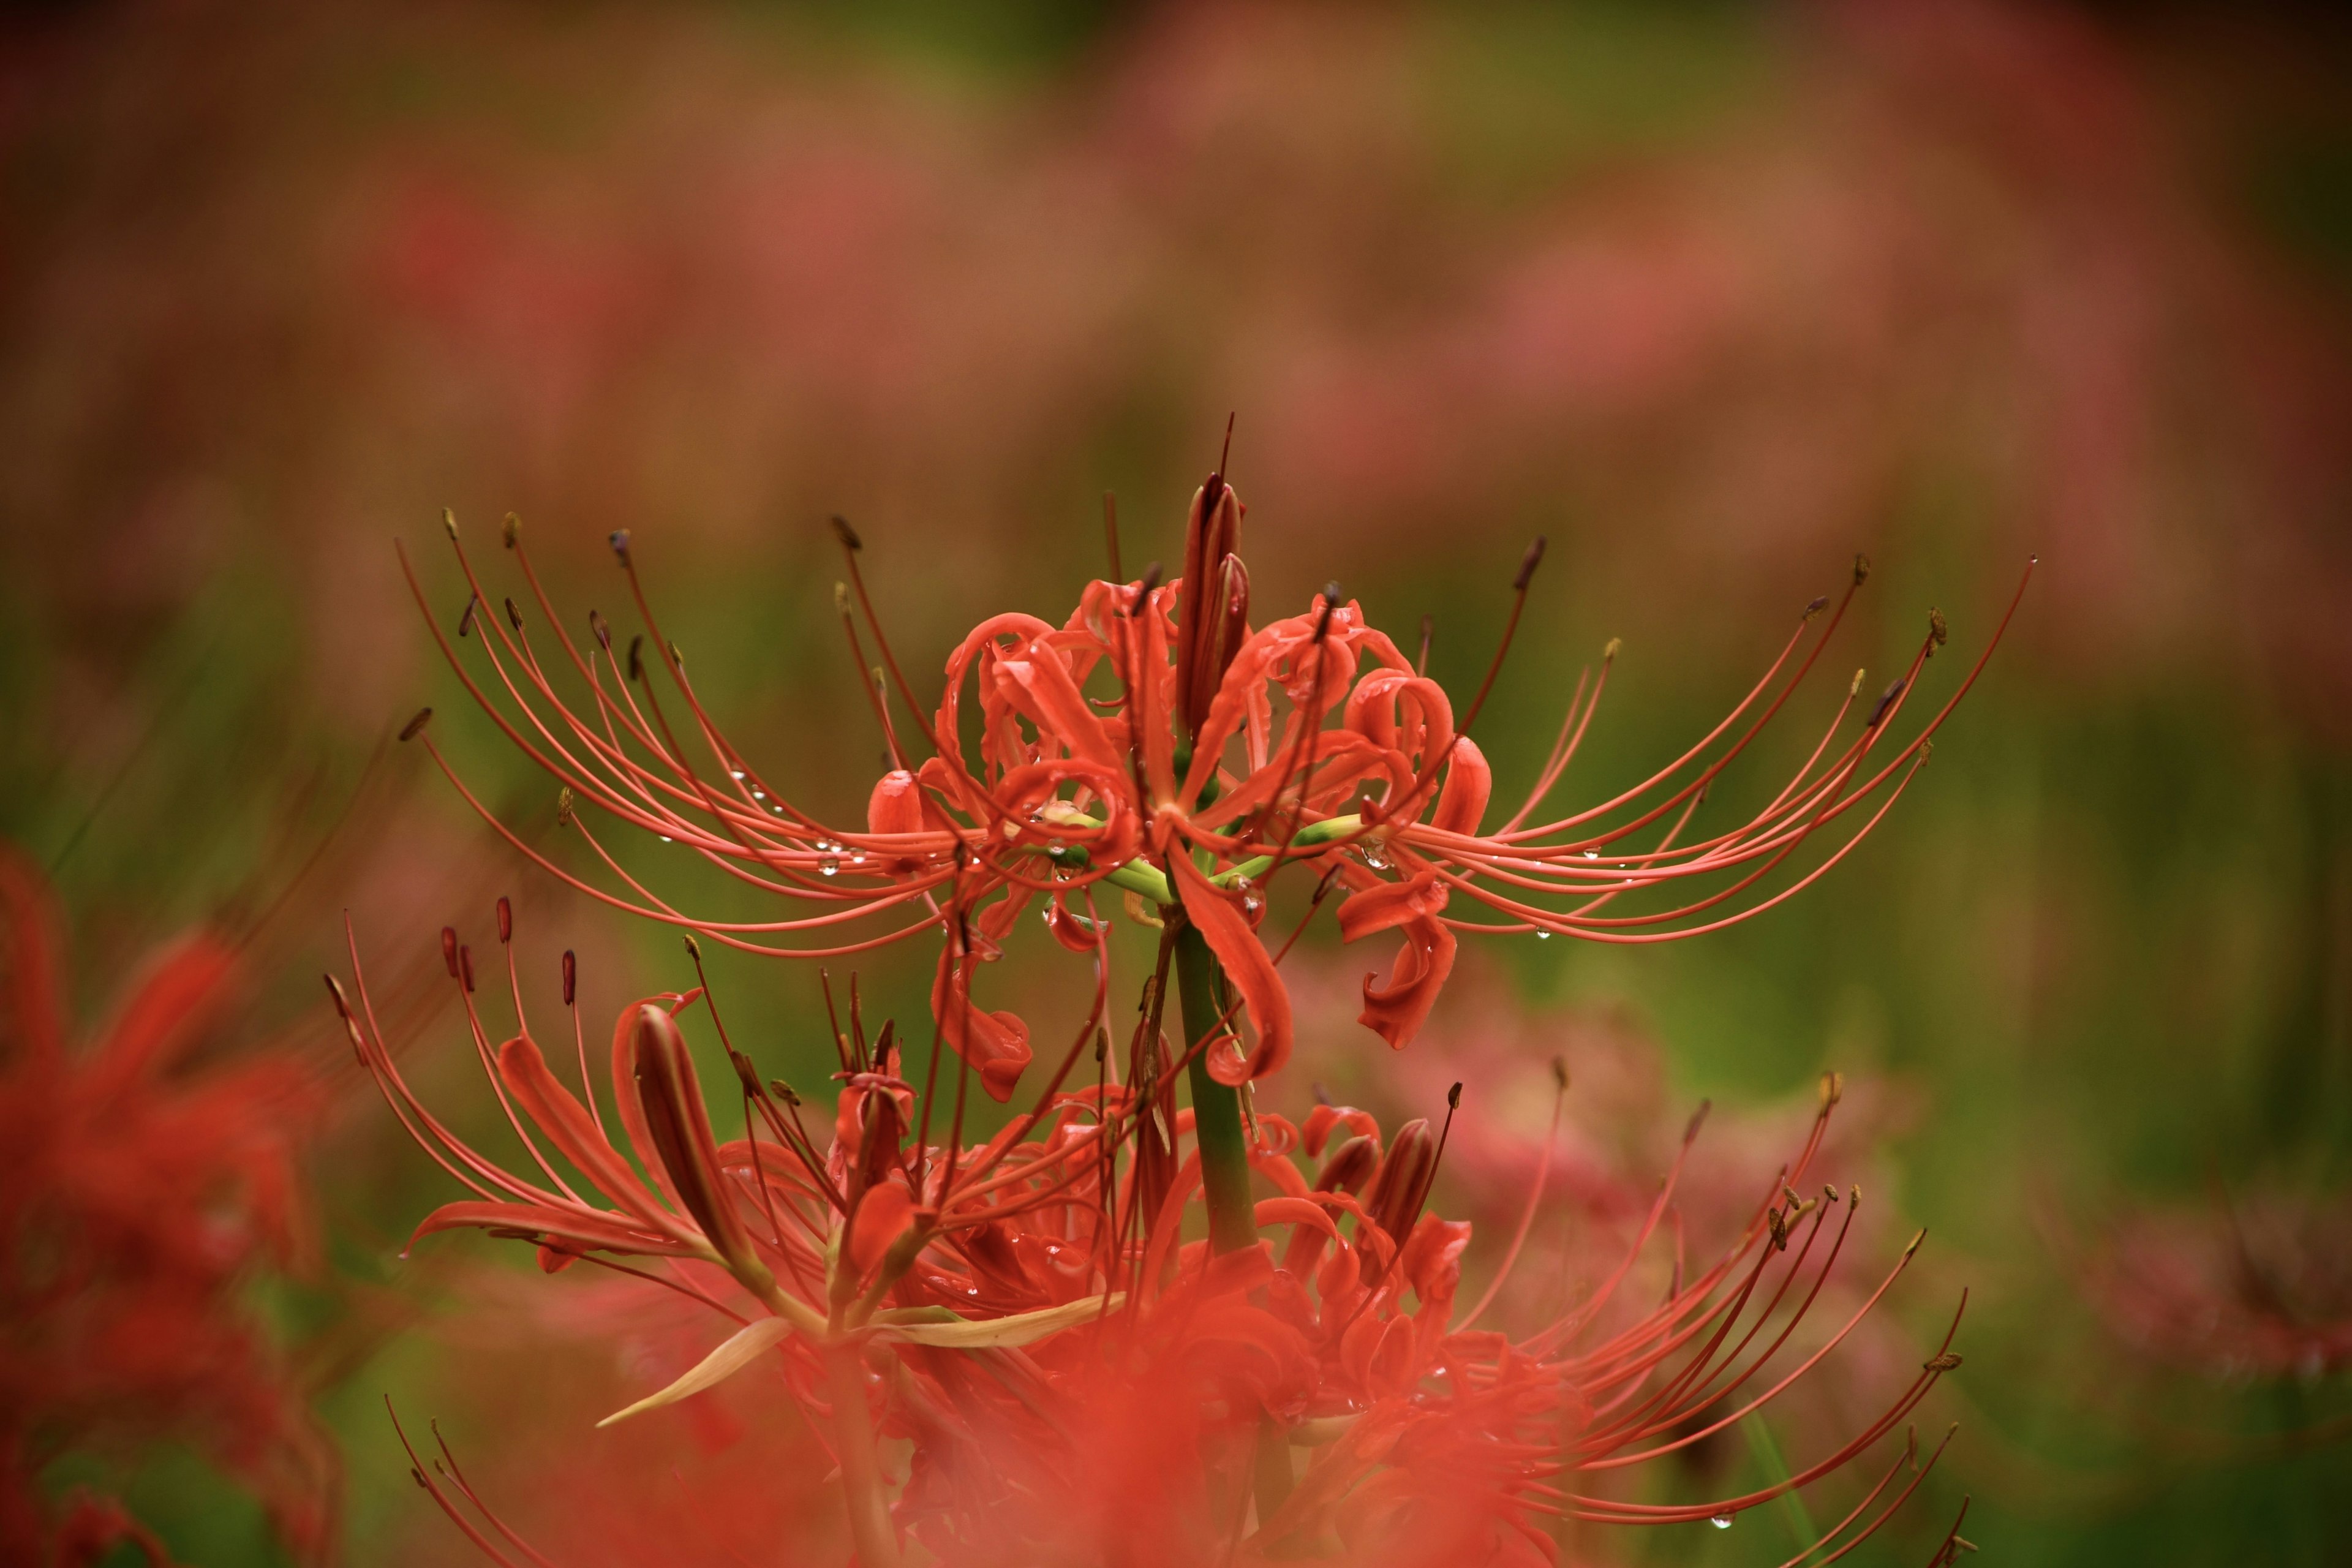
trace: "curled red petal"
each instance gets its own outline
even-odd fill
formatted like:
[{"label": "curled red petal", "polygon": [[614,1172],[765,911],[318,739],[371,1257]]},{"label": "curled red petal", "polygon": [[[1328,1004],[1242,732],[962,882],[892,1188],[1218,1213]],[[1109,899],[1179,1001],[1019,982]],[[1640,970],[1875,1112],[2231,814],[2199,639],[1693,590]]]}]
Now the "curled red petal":
[{"label": "curled red petal", "polygon": [[1455,740],[1432,825],[1442,831],[1475,836],[1492,794],[1493,779],[1491,767],[1478,747],[1465,735]]},{"label": "curled red petal", "polygon": [[1352,893],[1341,905],[1338,917],[1343,941],[1348,942],[1440,913],[1446,906],[1448,890],[1437,881],[1434,871],[1424,869],[1399,881],[1379,881]]},{"label": "curled red petal", "polygon": [[1381,1035],[1393,1048],[1403,1048],[1421,1029],[1453,966],[1458,942],[1450,929],[1433,916],[1416,919],[1405,927],[1405,935],[1385,985],[1376,984],[1374,976],[1368,975],[1363,984],[1364,1009],[1358,1021]]},{"label": "curled red petal", "polygon": [[1032,1056],[1028,1027],[1017,1015],[1008,1011],[987,1012],[971,1004],[967,966],[958,962],[951,948],[943,948],[935,975],[931,1004],[943,1039],[980,1073],[984,1090],[996,1101],[1007,1101]]},{"label": "curled red petal", "polygon": [[1220,1082],[1234,1086],[1276,1070],[1289,1056],[1293,1036],[1289,998],[1270,957],[1242,912],[1192,865],[1188,855],[1171,857],[1183,905],[1246,1007],[1258,1034],[1256,1047],[1244,1057],[1230,1037],[1208,1051],[1208,1070]]}]

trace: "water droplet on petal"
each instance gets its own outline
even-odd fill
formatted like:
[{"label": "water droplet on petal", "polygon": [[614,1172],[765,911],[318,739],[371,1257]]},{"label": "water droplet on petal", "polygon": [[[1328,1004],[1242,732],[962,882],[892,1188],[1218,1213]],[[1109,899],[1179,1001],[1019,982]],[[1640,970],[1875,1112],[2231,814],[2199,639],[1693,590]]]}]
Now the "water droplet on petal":
[{"label": "water droplet on petal", "polygon": [[1594,848],[1589,848],[1584,851],[1584,858],[1590,860],[1599,859],[1599,851]]},{"label": "water droplet on petal", "polygon": [[657,835],[661,841],[666,843],[674,842],[670,836],[663,835]]},{"label": "water droplet on petal", "polygon": [[740,781],[747,776],[743,770],[736,769],[730,769],[730,773],[732,778]]},{"label": "water droplet on petal", "polygon": [[1538,941],[1549,940],[1553,933],[1549,930],[1538,928],[1535,933]]},{"label": "water droplet on petal", "polygon": [[1723,1514],[1712,1517],[1709,1521],[1714,1527],[1719,1530],[1727,1530],[1733,1525],[1733,1516],[1728,1514]]},{"label": "water droplet on petal", "polygon": [[839,860],[829,854],[819,863],[819,869],[822,875],[829,878],[836,875],[839,869]]}]

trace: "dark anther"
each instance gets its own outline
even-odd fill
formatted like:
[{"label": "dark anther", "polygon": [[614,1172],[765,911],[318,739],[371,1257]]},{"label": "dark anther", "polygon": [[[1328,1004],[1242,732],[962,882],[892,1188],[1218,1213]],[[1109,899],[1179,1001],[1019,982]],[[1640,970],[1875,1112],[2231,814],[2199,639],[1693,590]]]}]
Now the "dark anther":
[{"label": "dark anther", "polygon": [[1683,1141],[1686,1145],[1695,1140],[1711,1111],[1711,1100],[1702,1100],[1686,1126]]},{"label": "dark anther", "polygon": [[1865,722],[1865,729],[1874,728],[1880,724],[1894,703],[1905,688],[1906,682],[1903,678],[1897,678],[1888,685],[1878,699]]},{"label": "dark anther", "polygon": [[458,977],[460,973],[457,955],[458,944],[454,929],[445,925],[441,932],[441,950],[448,973],[453,978]]},{"label": "dark anther", "polygon": [[432,717],[433,710],[429,706],[419,710],[415,715],[406,723],[399,733],[399,740],[404,742],[411,740],[425,729]]},{"label": "dark anther", "polygon": [[573,950],[565,950],[562,958],[562,994],[567,1008],[574,1004],[576,994],[577,963]]},{"label": "dark anther", "polygon": [[470,595],[457,626],[457,634],[461,639],[468,636],[474,621],[475,615],[480,604],[478,596]]},{"label": "dark anther", "polygon": [[1829,603],[1829,595],[1823,595],[1816,597],[1809,603],[1804,612],[1807,619],[1816,616],[1823,610]]},{"label": "dark anther", "polygon": [[1948,642],[1948,630],[1946,619],[1939,608],[1931,607],[1928,613],[1929,631],[1931,644],[1938,647]]},{"label": "dark anther", "polygon": [[601,647],[609,654],[612,645],[609,625],[598,611],[593,609],[588,613],[592,630]]},{"label": "dark anther", "polygon": [[562,786],[559,792],[556,815],[558,826],[568,826],[572,818],[574,808],[574,794],[569,786]]},{"label": "dark anther", "polygon": [[458,970],[466,992],[470,994],[476,990],[476,984],[469,947],[460,943],[457,950]]},{"label": "dark anther", "polygon": [[1957,1369],[1962,1364],[1962,1357],[1956,1353],[1947,1352],[1939,1354],[1923,1363],[1923,1370],[1938,1373]]},{"label": "dark anther", "polygon": [[1330,622],[1336,612],[1340,597],[1340,584],[1335,580],[1326,584],[1323,592],[1323,602],[1313,637],[1314,643],[1319,646],[1326,638]]},{"label": "dark anther", "polygon": [[1548,542],[1546,536],[1538,535],[1528,547],[1512,584],[1514,592],[1525,592],[1544,555]]},{"label": "dark anther", "polygon": [[513,549],[517,545],[522,522],[518,513],[510,511],[505,515],[502,529],[502,542],[507,549]]},{"label": "dark anther", "polygon": [[1853,581],[1857,587],[1866,581],[1872,571],[1872,564],[1867,555],[1858,552],[1854,557],[1853,570]]},{"label": "dark anther", "polygon": [[631,563],[630,551],[631,540],[630,531],[625,528],[613,531],[608,537],[608,543],[622,564],[625,567]]},{"label": "dark anther", "polygon": [[845,518],[838,514],[833,514],[829,521],[838,541],[845,549],[851,552],[862,552],[862,540]]},{"label": "dark anther", "polygon": [[496,909],[499,935],[502,945],[512,941],[512,915],[510,902],[507,897],[501,895],[497,901]]},{"label": "dark anther", "polygon": [[522,626],[522,619],[520,612],[514,599],[508,595],[504,600],[504,606],[510,624],[515,630],[520,631]]},{"label": "dark anther", "polygon": [[1775,1249],[1785,1251],[1788,1244],[1788,1233],[1786,1220],[1781,1210],[1776,1206],[1768,1210],[1767,1216],[1772,1245]]},{"label": "dark anther", "polygon": [[1550,1064],[1557,1086],[1560,1091],[1565,1092],[1570,1086],[1570,1072],[1563,1058],[1554,1057]]},{"label": "dark anther", "polygon": [[1456,1081],[1450,1087],[1447,1096],[1447,1104],[1450,1110],[1458,1109],[1464,1086],[1462,1082]]},{"label": "dark anther", "polygon": [[698,943],[692,932],[683,934],[683,944],[689,959],[698,964],[701,957]]},{"label": "dark anther", "polygon": [[459,536],[458,526],[452,508],[445,507],[442,511],[442,518],[446,532],[452,541],[457,540]]},{"label": "dark anther", "polygon": [[627,664],[628,678],[633,681],[640,679],[643,674],[642,662],[642,635],[633,636],[628,652]]},{"label": "dark anther", "polygon": [[336,978],[331,973],[322,974],[322,978],[340,1016],[347,1023],[351,1021],[352,1016],[348,999]]}]

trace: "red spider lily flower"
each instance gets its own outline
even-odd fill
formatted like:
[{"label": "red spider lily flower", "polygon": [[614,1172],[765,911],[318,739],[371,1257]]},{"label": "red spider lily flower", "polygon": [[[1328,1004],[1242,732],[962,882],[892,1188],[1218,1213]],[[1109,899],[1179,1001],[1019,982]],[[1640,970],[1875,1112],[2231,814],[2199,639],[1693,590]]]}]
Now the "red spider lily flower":
[{"label": "red spider lily flower", "polygon": [[236,1064],[191,1070],[184,1060],[220,1014],[234,977],[231,950],[205,934],[188,935],[151,958],[101,1030],[77,1044],[69,1033],[54,921],[40,879],[14,851],[0,847],[0,934],[6,950],[5,1054],[0,1059],[0,1556],[11,1562],[96,1563],[119,1542],[132,1542],[154,1563],[168,1560],[161,1542],[110,1500],[80,1495],[53,1516],[38,1478],[63,1450],[110,1439],[190,1442],[261,1499],[283,1541],[305,1562],[330,1548],[339,1482],[334,1458],[260,1323],[240,1306],[239,1289],[259,1267],[302,1265],[313,1249],[294,1157],[323,1085],[292,1052],[257,1053]]},{"label": "red spider lily flower", "polygon": [[[489,673],[478,680],[436,623],[434,635],[473,694],[513,741],[563,784],[562,814],[627,890],[617,894],[557,866],[465,794],[523,853],[602,901],[757,952],[829,957],[942,930],[934,1011],[993,1097],[1009,1098],[1032,1053],[1017,1016],[967,1007],[972,973],[1032,902],[1082,950],[1090,942],[1092,889],[1106,882],[1200,930],[1255,1028],[1251,1047],[1229,1030],[1206,1058],[1213,1079],[1232,1085],[1272,1072],[1291,1047],[1290,1001],[1259,931],[1269,879],[1298,863],[1347,889],[1339,921],[1348,942],[1396,931],[1401,942],[1385,981],[1365,980],[1360,1021],[1399,1047],[1417,1033],[1451,971],[1460,930],[1645,944],[1722,928],[1776,905],[1828,870],[1884,816],[1927,756],[1930,738],[1977,679],[2019,602],[1953,692],[1906,741],[1892,736],[1947,628],[1939,612],[1904,670],[1853,725],[1860,672],[1804,763],[1754,815],[1708,834],[1692,828],[1712,783],[1783,708],[1815,664],[1869,569],[1860,559],[1834,609],[1816,599],[1764,674],[1718,725],[1653,778],[1587,809],[1546,818],[1544,809],[1590,726],[1611,668],[1579,682],[1552,753],[1517,809],[1491,823],[1492,773],[1471,734],[1496,667],[1464,710],[1333,586],[1297,614],[1251,628],[1249,579],[1236,551],[1244,507],[1221,475],[1212,475],[1189,511],[1184,579],[1091,583],[1064,625],[1014,613],[987,617],[954,648],[937,704],[921,700],[882,637],[857,567],[860,541],[836,519],[853,583],[837,595],[861,667],[856,606],[929,755],[918,763],[877,683],[875,710],[897,763],[875,786],[863,831],[824,824],[781,795],[710,719],[639,587],[625,531],[612,541],[660,662],[685,708],[675,722],[646,668],[644,637],[619,653],[601,616],[584,653],[547,603],[511,518],[505,536],[588,700],[584,710],[564,700],[511,598],[499,616],[459,542],[470,595],[457,631],[478,638]],[[591,804],[808,911],[784,919],[728,921],[688,917],[621,869],[580,812]],[[1524,606],[1541,540],[1522,564],[1496,667]],[[968,685],[977,696],[980,741],[969,758],[961,737]],[[1791,858],[1825,832],[1835,847],[1803,863]]]},{"label": "red spider lily flower", "polygon": [[[1957,1359],[1946,1342],[1879,1415],[1783,1479],[1740,1496],[1665,1505],[1622,1500],[1615,1474],[1673,1457],[1739,1423],[1821,1364],[1909,1264],[1910,1248],[1851,1318],[1799,1354],[1791,1342],[1847,1239],[1855,1196],[1798,1199],[1792,1191],[1820,1151],[1834,1094],[1829,1093],[1804,1145],[1724,1254],[1621,1328],[1601,1328],[1633,1257],[1594,1292],[1529,1333],[1479,1329],[1502,1278],[1465,1310],[1457,1300],[1469,1226],[1422,1212],[1446,1135],[1415,1121],[1388,1137],[1360,1110],[1318,1107],[1301,1131],[1263,1113],[1253,1163],[1277,1194],[1256,1205],[1261,1230],[1288,1235],[1222,1255],[1155,1226],[1121,1308],[1026,1348],[1038,1377],[1019,1386],[968,1373],[945,1415],[921,1425],[900,1516],[941,1561],[980,1564],[1114,1560],[1142,1564],[1277,1562],[1345,1554],[1349,1561],[1401,1564],[1555,1561],[1559,1520],[1635,1526],[1726,1519],[1822,1479],[1885,1442]],[[1910,1442],[1802,1560],[1843,1552],[1877,1529],[1920,1483]],[[1163,1212],[1179,1215],[1199,1180],[1198,1160],[1188,1160]],[[1671,1176],[1633,1251],[1653,1239],[1674,1198]]]},{"label": "red spider lily flower", "polygon": [[[1479,1326],[1511,1264],[1466,1311],[1456,1302],[1470,1226],[1423,1212],[1448,1133],[1418,1121],[1387,1134],[1364,1112],[1321,1107],[1298,1130],[1271,1112],[1256,1116],[1250,1163],[1273,1194],[1255,1204],[1259,1240],[1222,1253],[1183,1235],[1201,1210],[1202,1163],[1186,1110],[1169,1119],[1176,1168],[1156,1174],[1139,1135],[1184,1062],[1121,1085],[1102,1050],[1096,1084],[1068,1088],[1099,1005],[1034,1109],[977,1150],[929,1140],[929,1099],[904,1076],[889,1026],[869,1044],[854,999],[829,1148],[818,1149],[789,1090],[761,1088],[747,1059],[728,1048],[746,1100],[744,1138],[720,1144],[709,1131],[675,1020],[705,989],[632,1004],[616,1028],[614,1082],[642,1177],[603,1131],[598,1111],[553,1080],[526,1027],[495,1051],[468,997],[475,1043],[544,1180],[513,1175],[453,1138],[408,1094],[370,1021],[363,988],[344,1012],[355,1047],[417,1137],[479,1195],[428,1216],[419,1234],[465,1225],[534,1243],[551,1269],[584,1258],[681,1291],[742,1325],[691,1373],[620,1415],[671,1402],[761,1363],[831,1436],[862,1562],[895,1562],[905,1535],[944,1561],[978,1564],[1113,1559],[1139,1564],[1265,1561],[1347,1550],[1373,1562],[1549,1561],[1556,1520],[1646,1525],[1726,1517],[1828,1476],[1886,1439],[1956,1360],[1946,1342],[1878,1417],[1780,1482],[1741,1496],[1680,1504],[1625,1501],[1611,1475],[1683,1451],[1773,1400],[1832,1352],[1907,1267],[1911,1248],[1847,1321],[1798,1354],[1791,1339],[1843,1248],[1857,1195],[1800,1197],[1836,1098],[1829,1092],[1805,1143],[1726,1251],[1629,1323],[1611,1315],[1617,1290],[1669,1213],[1679,1159],[1626,1258],[1595,1292],[1528,1332]],[[416,1462],[420,1480],[485,1550],[505,1562],[528,1555],[446,1457]],[[1822,1546],[1874,1529],[1918,1482],[1896,1486],[1900,1458]],[[874,1445],[890,1436],[912,1440],[911,1470],[894,1503]],[[602,1193],[594,1203],[560,1173],[541,1140]],[[449,939],[458,984],[472,973],[469,951]]]}]

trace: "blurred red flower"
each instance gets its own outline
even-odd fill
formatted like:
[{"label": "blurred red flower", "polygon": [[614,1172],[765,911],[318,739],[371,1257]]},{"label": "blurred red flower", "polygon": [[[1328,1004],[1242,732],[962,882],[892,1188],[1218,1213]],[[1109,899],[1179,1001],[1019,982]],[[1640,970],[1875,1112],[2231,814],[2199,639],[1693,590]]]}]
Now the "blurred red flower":
[{"label": "blurred red flower", "polygon": [[335,1456],[311,1423],[299,1391],[239,1290],[257,1268],[304,1267],[314,1250],[295,1157],[320,1085],[310,1064],[279,1050],[218,1066],[190,1067],[189,1058],[224,1007],[236,954],[207,933],[189,934],[153,954],[93,1037],[71,1041],[55,919],[41,878],[15,852],[0,847],[0,938],[7,944],[6,1039],[0,1067],[0,1553],[14,1562],[96,1563],[118,1541],[131,1541],[162,1562],[163,1546],[111,1501],[82,1496],[56,1510],[43,1494],[42,1469],[66,1451],[167,1440],[188,1441],[259,1497],[285,1543],[304,1561],[331,1549],[339,1479]]}]

